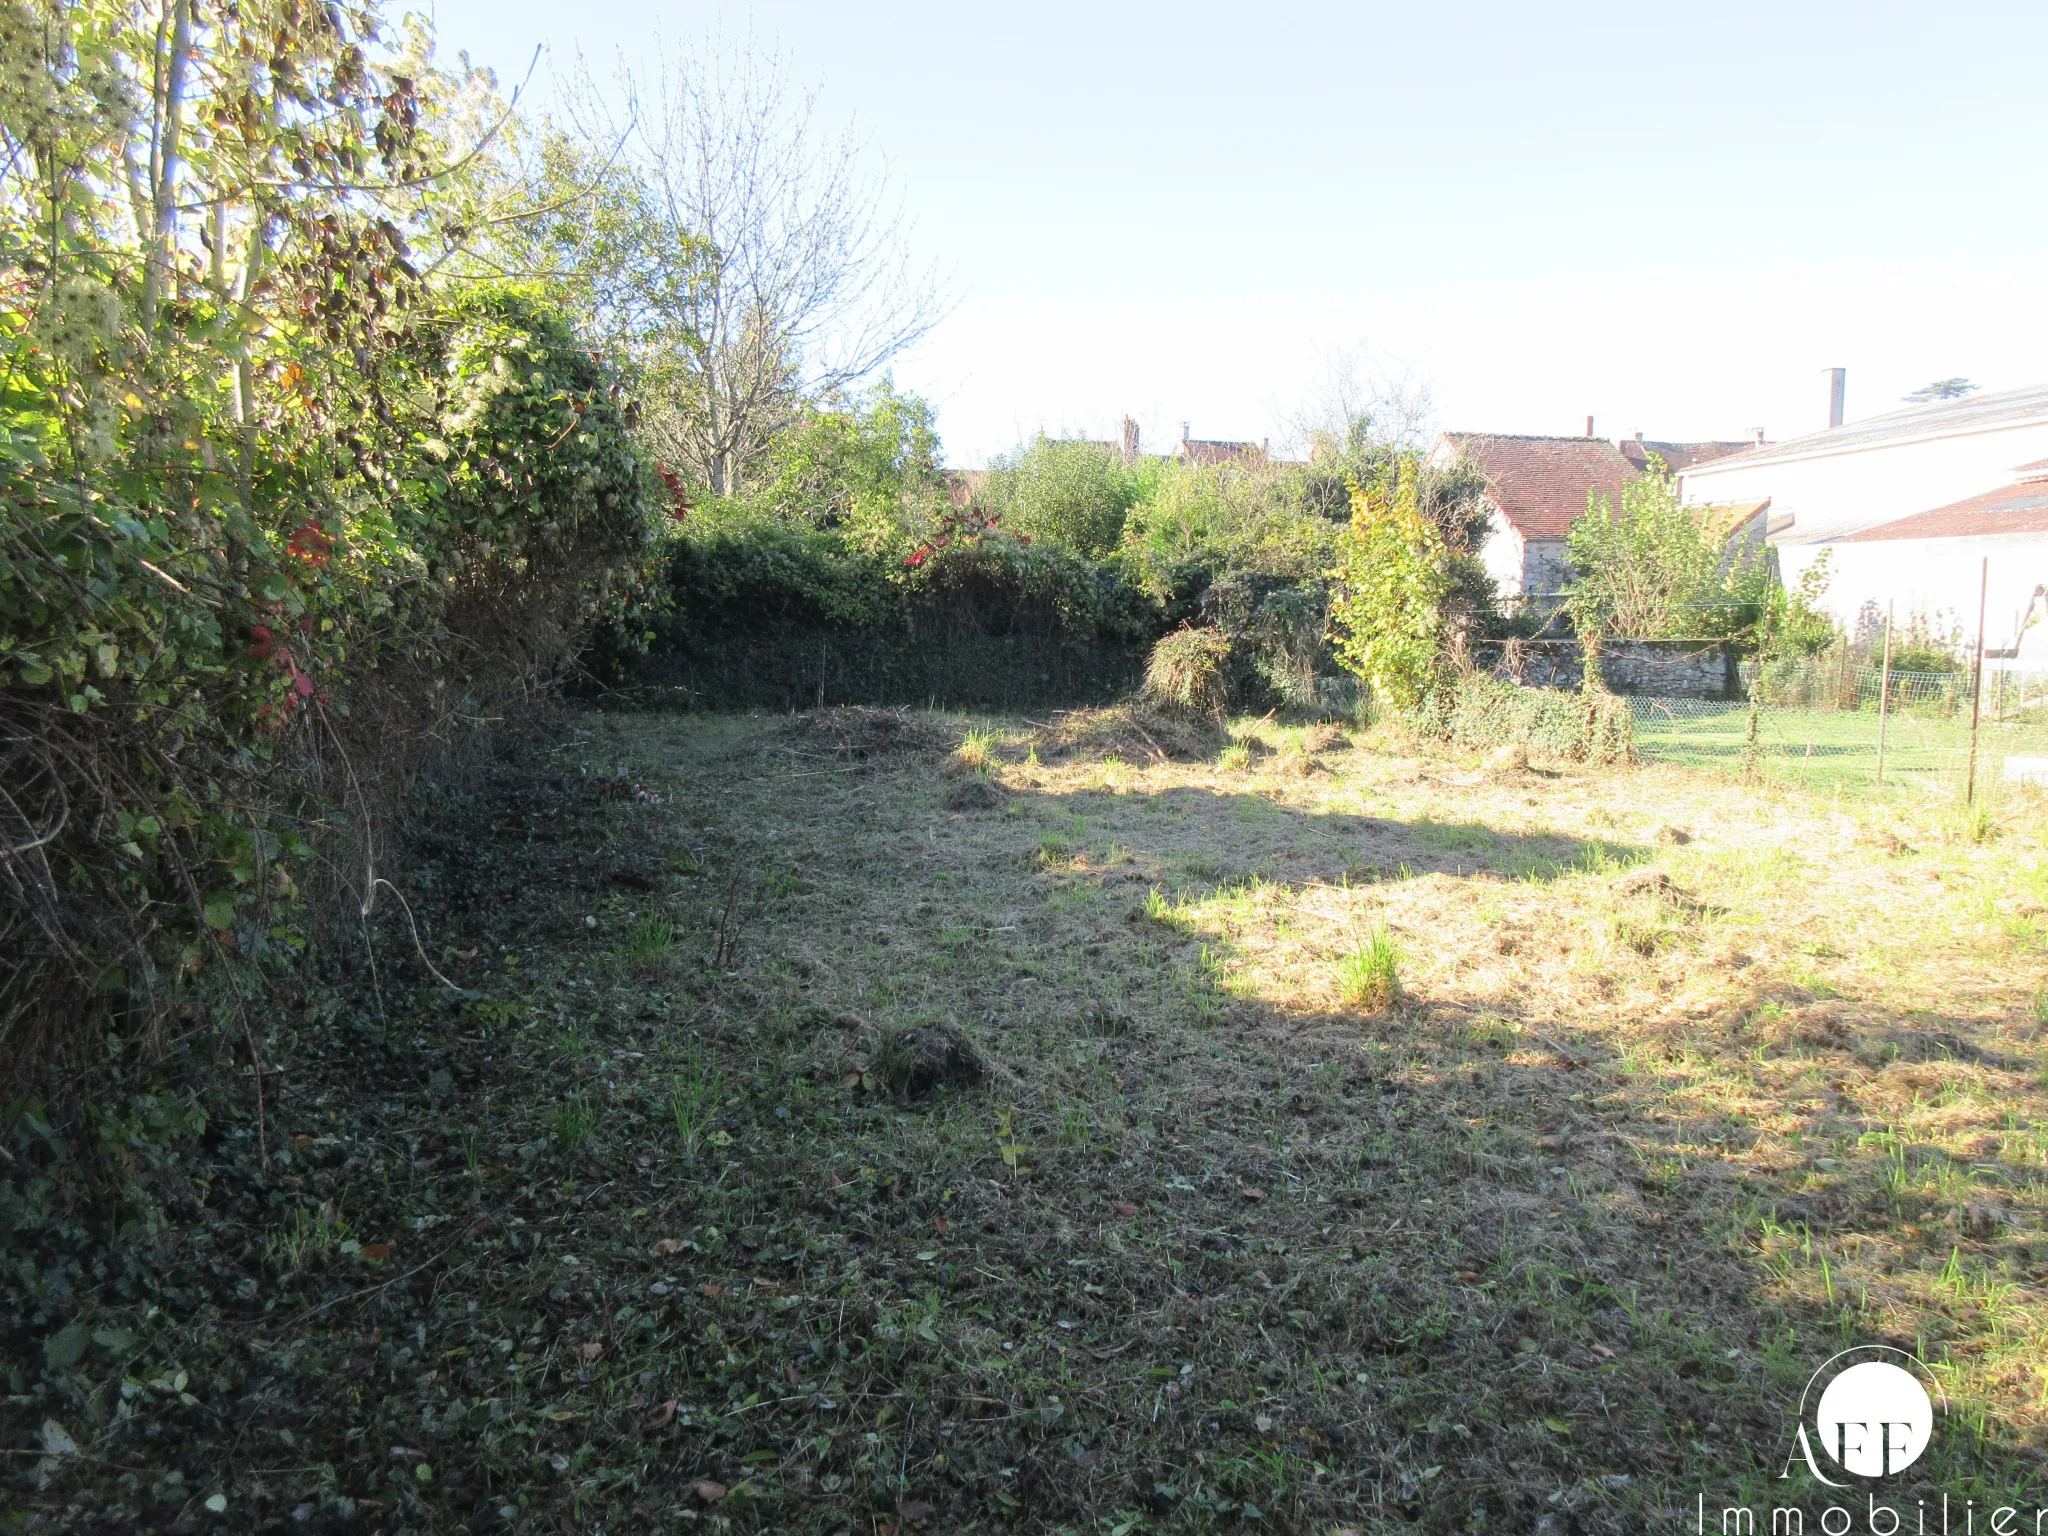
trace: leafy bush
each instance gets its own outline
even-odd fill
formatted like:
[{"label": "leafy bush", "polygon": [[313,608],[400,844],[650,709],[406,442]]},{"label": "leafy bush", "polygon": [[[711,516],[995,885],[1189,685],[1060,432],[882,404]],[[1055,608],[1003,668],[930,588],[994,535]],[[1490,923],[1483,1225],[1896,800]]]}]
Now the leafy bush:
[{"label": "leafy bush", "polygon": [[1618,511],[1604,494],[1589,493],[1586,512],[1569,528],[1565,549],[1574,573],[1566,601],[1578,631],[1595,647],[1599,636],[1635,638],[1724,638],[1754,632],[1777,584],[1760,552],[1747,546],[1732,551],[1697,510],[1680,504],[1676,485],[1661,460],[1653,458],[1649,469],[1625,487]]},{"label": "leafy bush", "polygon": [[1228,670],[1231,654],[1230,640],[1213,629],[1182,629],[1160,639],[1152,649],[1145,676],[1145,694],[1159,706],[1198,716],[1221,717],[1229,702]]},{"label": "leafy bush", "polygon": [[1445,632],[1443,602],[1451,587],[1448,555],[1438,528],[1420,513],[1417,465],[1405,457],[1388,477],[1352,487],[1353,515],[1338,574],[1342,589],[1332,611],[1338,627],[1337,652],[1346,665],[1369,685],[1376,699],[1400,711],[1414,708],[1428,693],[1444,659]]},{"label": "leafy bush", "polygon": [[1485,751],[1518,743],[1555,758],[1588,763],[1626,762],[1633,759],[1633,718],[1627,701],[1602,691],[1574,693],[1521,687],[1478,673],[1459,675],[1436,686],[1409,718],[1414,727],[1464,749]]},{"label": "leafy bush", "polygon": [[1090,560],[1102,558],[1118,547],[1127,511],[1142,496],[1144,471],[1124,465],[1117,453],[1101,443],[1041,437],[1017,453],[997,460],[983,492],[983,505],[1015,532]]}]

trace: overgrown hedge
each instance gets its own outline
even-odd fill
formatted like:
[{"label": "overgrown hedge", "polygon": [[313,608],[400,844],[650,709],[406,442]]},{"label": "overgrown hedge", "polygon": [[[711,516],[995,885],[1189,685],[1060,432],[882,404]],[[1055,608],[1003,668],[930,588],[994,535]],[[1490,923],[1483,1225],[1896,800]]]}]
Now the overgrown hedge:
[{"label": "overgrown hedge", "polygon": [[1472,673],[1458,676],[1433,688],[1409,718],[1416,728],[1467,750],[1490,750],[1519,743],[1554,758],[1590,763],[1615,763],[1633,760],[1633,719],[1627,700],[1605,692],[1572,692],[1520,687],[1483,674]]},{"label": "overgrown hedge", "polygon": [[1328,584],[1267,573],[1192,574],[1194,591],[1153,591],[1147,574],[1119,557],[1094,562],[1060,548],[1014,538],[992,523],[979,524],[972,536],[930,541],[911,557],[863,551],[826,532],[786,521],[686,523],[664,556],[660,606],[638,638],[645,649],[622,655],[610,640],[600,647],[592,670],[649,702],[696,709],[807,708],[822,704],[932,703],[960,709],[1005,710],[1105,702],[1139,685],[1153,644],[1191,624],[1221,642],[1221,677],[1231,708],[1328,710],[1332,696],[1353,697],[1357,689],[1337,674],[1327,639]]},{"label": "overgrown hedge", "polygon": [[651,541],[655,482],[630,442],[611,378],[562,321],[526,293],[494,288],[420,306],[355,380],[320,393],[308,375],[248,459],[232,451],[236,431],[196,413],[170,431],[144,413],[95,461],[81,461],[64,431],[61,360],[35,341],[47,317],[0,304],[5,385],[0,385],[0,656],[0,1057],[16,1073],[80,1043],[151,1037],[174,1010],[222,1017],[255,1048],[250,1010],[267,973],[301,955],[319,916],[358,927],[380,888],[385,827],[410,770],[457,731],[550,684],[628,584]]},{"label": "overgrown hedge", "polygon": [[647,702],[694,709],[807,708],[822,704],[934,703],[955,709],[1000,710],[1105,700],[1136,685],[1159,620],[1157,607],[1116,571],[1065,552],[994,534],[925,548],[914,564],[900,557],[867,553],[812,529],[762,520],[735,527],[688,528],[674,540],[663,565],[661,609],[647,625],[645,657],[605,655],[601,668]]}]

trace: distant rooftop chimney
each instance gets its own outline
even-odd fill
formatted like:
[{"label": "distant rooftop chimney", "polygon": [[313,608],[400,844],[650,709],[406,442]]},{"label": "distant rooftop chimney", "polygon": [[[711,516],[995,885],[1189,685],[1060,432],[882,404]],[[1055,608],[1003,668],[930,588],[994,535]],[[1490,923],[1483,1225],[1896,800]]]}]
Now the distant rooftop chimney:
[{"label": "distant rooftop chimney", "polygon": [[1843,424],[1845,396],[1845,368],[1835,367],[1827,370],[1830,380],[1829,429],[1839,428]]},{"label": "distant rooftop chimney", "polygon": [[1135,465],[1140,456],[1140,429],[1135,420],[1126,416],[1122,419],[1120,431],[1120,446],[1122,462],[1127,465]]},{"label": "distant rooftop chimney", "polygon": [[1190,442],[1191,423],[1184,420],[1181,424],[1182,431],[1181,436],[1183,444]]},{"label": "distant rooftop chimney", "polygon": [[1764,427],[1751,428],[1751,437],[1754,446],[1761,447],[1765,445],[1766,436]]},{"label": "distant rooftop chimney", "polygon": [[1634,432],[1634,441],[1640,445],[1643,441],[1643,432],[1639,429]]},{"label": "distant rooftop chimney", "polygon": [[1595,420],[1594,416],[1589,414],[1585,420],[1585,437],[1589,439],[1593,438],[1595,434]]}]

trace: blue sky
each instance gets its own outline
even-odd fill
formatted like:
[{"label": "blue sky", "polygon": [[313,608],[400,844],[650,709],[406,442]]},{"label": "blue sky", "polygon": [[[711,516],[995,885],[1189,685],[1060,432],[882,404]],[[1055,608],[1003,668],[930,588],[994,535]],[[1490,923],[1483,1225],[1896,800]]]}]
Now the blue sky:
[{"label": "blue sky", "polygon": [[788,52],[831,118],[854,120],[908,204],[917,250],[950,272],[956,307],[926,342],[896,365],[897,381],[934,399],[951,462],[976,465],[1039,429],[1107,434],[1128,410],[1160,446],[1188,419],[1199,437],[1278,438],[1339,351],[1362,348],[1431,382],[1440,426],[1575,434],[1592,413],[1602,435],[1784,438],[1825,425],[1825,367],[1847,366],[1850,417],[1885,410],[1928,379],[1962,373],[1993,389],[2048,380],[2048,91],[2048,6],[2033,4],[1506,4],[823,4],[770,0],[747,9],[652,5],[640,0],[436,0],[440,40],[517,81],[536,43],[604,65],[620,50],[751,28]]}]

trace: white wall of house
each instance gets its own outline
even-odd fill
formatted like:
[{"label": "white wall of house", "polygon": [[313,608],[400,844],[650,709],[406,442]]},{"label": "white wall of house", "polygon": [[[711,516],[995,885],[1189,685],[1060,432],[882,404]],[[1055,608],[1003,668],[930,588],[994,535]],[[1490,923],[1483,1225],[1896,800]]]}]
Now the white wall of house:
[{"label": "white wall of house", "polygon": [[1480,561],[1495,584],[1497,596],[1504,601],[1523,597],[1555,594],[1563,589],[1570,577],[1563,538],[1526,538],[1497,509],[1490,514],[1490,530],[1480,549]]},{"label": "white wall of house", "polygon": [[2038,624],[2022,639],[2020,628],[2031,611],[2038,620],[2042,610],[2032,602],[2036,588],[2048,582],[2048,533],[1946,538],[1883,540],[1826,544],[1780,544],[1777,550],[1783,582],[1789,589],[1826,553],[1829,581],[1820,603],[1851,633],[1880,633],[1887,604],[1895,605],[1896,623],[1902,630],[1917,622],[1938,638],[1962,645],[1974,646],[1985,557],[1990,558],[1986,624],[1986,648],[2005,651],[2018,644],[2023,658],[2039,655],[2048,663],[2048,625]]},{"label": "white wall of house", "polygon": [[2018,465],[2048,458],[2048,418],[1830,451],[1824,440],[1795,457],[1774,457],[1749,465],[1745,454],[1691,468],[1678,477],[1683,501],[1723,503],[1770,498],[1773,522],[1789,513],[1795,521],[1774,537],[1775,544],[1793,545],[1837,537],[1948,504],[2011,483]]},{"label": "white wall of house", "polygon": [[1520,534],[1496,508],[1489,515],[1489,531],[1480,549],[1481,564],[1494,582],[1498,597],[1505,600],[1521,596],[1524,589],[1524,541]]}]

